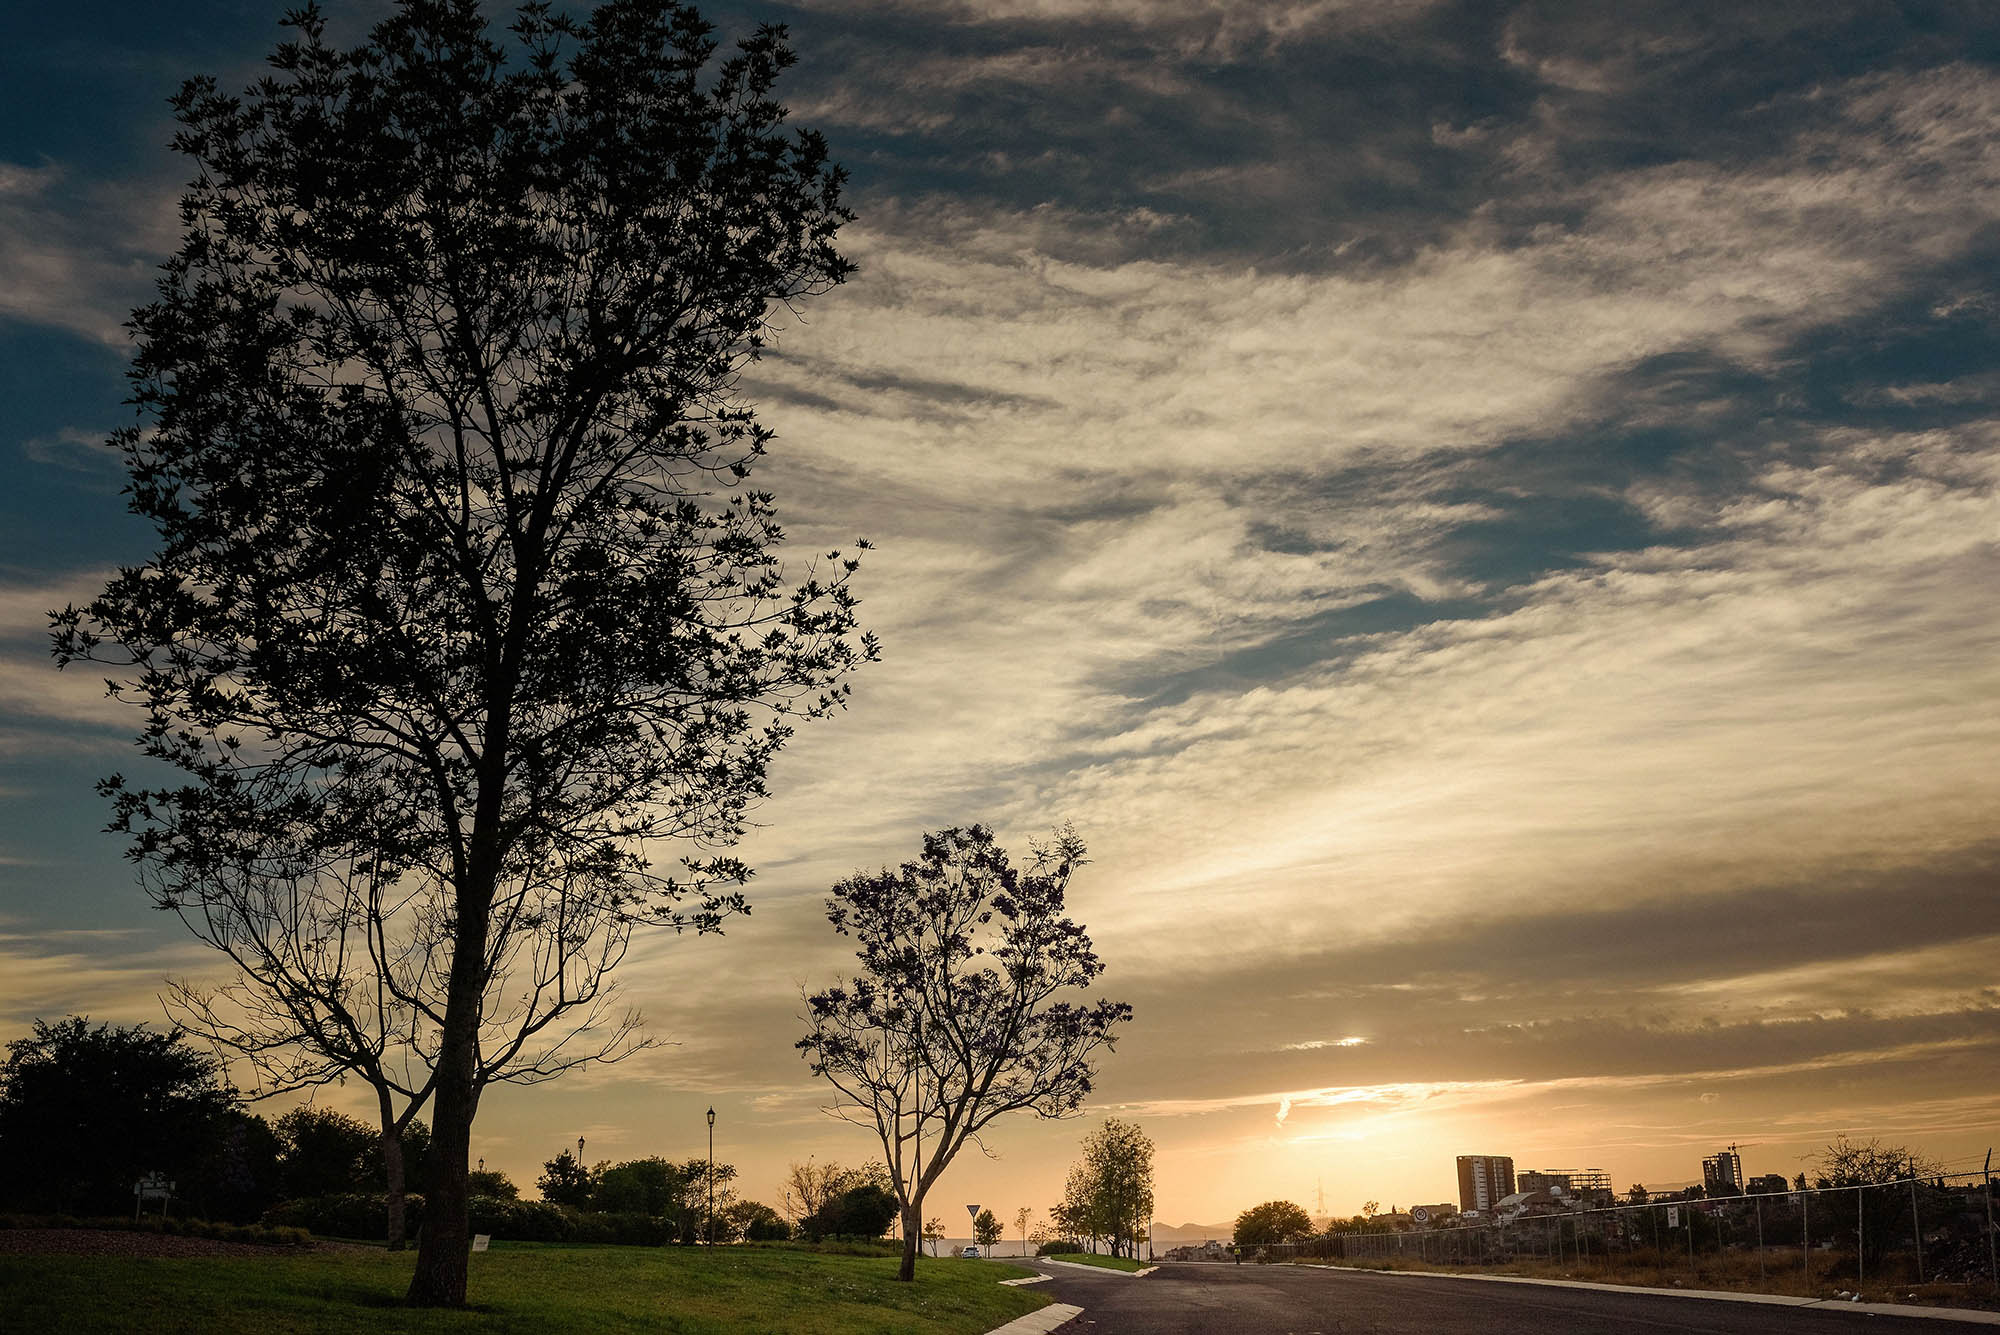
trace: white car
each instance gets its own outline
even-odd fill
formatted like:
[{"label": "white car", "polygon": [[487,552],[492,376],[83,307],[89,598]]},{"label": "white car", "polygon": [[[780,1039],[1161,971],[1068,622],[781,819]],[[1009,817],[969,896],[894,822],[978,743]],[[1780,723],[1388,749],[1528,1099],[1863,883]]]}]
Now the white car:
[{"label": "white car", "polygon": [[964,1258],[971,1259],[980,1259],[980,1251],[979,1246],[966,1246],[961,1254]]}]

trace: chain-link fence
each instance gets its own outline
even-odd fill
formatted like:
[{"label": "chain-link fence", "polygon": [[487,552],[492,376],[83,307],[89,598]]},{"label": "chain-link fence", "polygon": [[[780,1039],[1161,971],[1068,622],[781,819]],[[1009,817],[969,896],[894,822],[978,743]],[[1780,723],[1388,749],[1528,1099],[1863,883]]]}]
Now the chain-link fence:
[{"label": "chain-link fence", "polygon": [[1510,1217],[1464,1216],[1426,1228],[1332,1233],[1297,1243],[1246,1249],[1246,1259],[1342,1261],[1362,1265],[1453,1268],[1504,1267],[1512,1271],[1666,1285],[1703,1283],[1809,1294],[1835,1287],[1963,1286],[1980,1295],[2000,1290],[2000,1254],[1994,1228],[1996,1182],[1980,1173],[1958,1173],[1852,1186],[1686,1200],[1675,1197],[1592,1209],[1564,1203],[1532,1204]]}]

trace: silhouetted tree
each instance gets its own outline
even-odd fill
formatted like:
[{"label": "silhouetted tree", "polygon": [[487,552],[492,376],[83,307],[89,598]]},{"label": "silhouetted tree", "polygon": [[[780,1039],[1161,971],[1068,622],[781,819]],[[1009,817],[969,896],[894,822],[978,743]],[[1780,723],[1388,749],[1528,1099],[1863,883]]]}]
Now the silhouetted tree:
[{"label": "silhouetted tree", "polygon": [[592,1174],[567,1148],[546,1162],[536,1185],[544,1201],[577,1209],[587,1209],[592,1203],[594,1183]]},{"label": "silhouetted tree", "polygon": [[802,1222],[801,1231],[812,1240],[834,1237],[848,1237],[873,1240],[882,1236],[897,1216],[899,1205],[897,1197],[887,1188],[876,1182],[863,1182],[845,1188]]},{"label": "silhouetted tree", "polygon": [[216,1058],[189,1046],[182,1031],[153,1032],[145,1026],[91,1025],[87,1017],[74,1016],[52,1023],[36,1019],[29,1035],[8,1043],[8,1055],[0,1065],[0,1199],[15,1207],[57,1212],[118,1213],[132,1209],[134,1184],[143,1175],[161,1171],[180,1186],[193,1187],[192,1174],[212,1155],[228,1127],[236,1099]]},{"label": "silhouetted tree", "polygon": [[[1943,1172],[1941,1164],[1908,1147],[1883,1145],[1877,1138],[1857,1143],[1842,1135],[1814,1156],[1813,1187],[1828,1193],[1813,1201],[1815,1220],[1830,1219],[1832,1227],[1816,1222],[1815,1231],[1826,1228],[1826,1237],[1842,1231],[1854,1238],[1863,1264],[1871,1264],[1910,1228],[1911,1179],[1920,1180],[1914,1195],[1927,1202],[1930,1184],[1922,1181]],[[1887,1189],[1867,1190],[1877,1184],[1893,1184]]]},{"label": "silhouetted tree", "polygon": [[1095,981],[1104,968],[1082,927],[1063,916],[1065,891],[1086,850],[1072,830],[1060,830],[1049,846],[1035,845],[1029,868],[1018,872],[984,826],[925,835],[922,856],[894,871],[851,877],[834,886],[826,914],[838,933],[856,938],[861,971],[853,980],[807,998],[812,1031],[797,1044],[840,1097],[828,1111],[876,1130],[903,1219],[902,1281],[913,1281],[925,1194],[963,1146],[1000,1115],[1023,1109],[1051,1119],[1074,1114],[1091,1090],[1096,1056],[1132,1012],[1127,1004],[1104,1000],[1079,1005],[1057,997]]},{"label": "silhouetted tree", "polygon": [[[56,656],[122,670],[113,692],[145,708],[141,750],[186,776],[180,788],[104,783],[151,894],[238,966],[222,994],[189,994],[197,1016],[247,1055],[295,1054],[274,1073],[298,1085],[357,1075],[383,1095],[385,1144],[428,1102],[435,1131],[425,1231],[408,1295],[419,1304],[465,1301],[469,1128],[493,1081],[534,1082],[633,1050],[636,1019],[610,1010],[613,972],[637,924],[710,931],[743,907],[744,864],[726,855],[795,721],[839,707],[846,673],[875,650],[856,630],[849,561],[833,552],[828,576],[787,581],[771,495],[736,488],[771,439],[736,393],[738,372],[774,332],[773,311],[842,281],[840,178],[816,135],[789,132],[771,89],[792,58],[779,28],[761,28],[718,66],[709,28],[690,7],[659,0],[609,0],[583,20],[530,4],[497,42],[474,0],[405,0],[352,51],[329,44],[317,10],[299,11],[266,79],[238,97],[196,78],[176,96],[177,148],[198,165],[156,301],[134,313],[137,425],[118,433],[132,508],[160,531],[158,554],[56,619]],[[669,843],[692,851],[670,872],[650,860]]]},{"label": "silhouetted tree", "polygon": [[642,1213],[655,1216],[666,1216],[677,1211],[689,1189],[690,1177],[680,1166],[658,1157],[615,1164],[598,1173],[585,1203],[598,1210],[617,1213]]},{"label": "silhouetted tree", "polygon": [[757,1201],[737,1201],[721,1212],[729,1237],[752,1242],[786,1241],[792,1236],[790,1226],[772,1207]]},{"label": "silhouetted tree", "polygon": [[376,1170],[379,1136],[368,1124],[332,1109],[307,1106],[291,1109],[272,1126],[279,1145],[280,1190],[289,1199],[366,1191],[381,1185]]},{"label": "silhouetted tree", "polygon": [[1289,1201],[1270,1201],[1241,1212],[1235,1223],[1234,1240],[1238,1246],[1256,1246],[1296,1241],[1311,1237],[1314,1231],[1310,1217],[1301,1207]]},{"label": "silhouetted tree", "polygon": [[504,1173],[496,1170],[474,1170],[468,1174],[468,1191],[471,1196],[488,1198],[497,1200],[514,1201],[519,1199],[519,1189]]}]

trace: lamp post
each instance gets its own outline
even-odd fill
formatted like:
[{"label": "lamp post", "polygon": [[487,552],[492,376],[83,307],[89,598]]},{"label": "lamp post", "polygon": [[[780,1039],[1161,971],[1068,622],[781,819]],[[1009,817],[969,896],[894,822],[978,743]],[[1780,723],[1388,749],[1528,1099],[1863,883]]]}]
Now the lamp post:
[{"label": "lamp post", "polygon": [[715,1120],[715,1110],[711,1105],[706,1112],[709,1140],[708,1167],[708,1181],[707,1226],[705,1232],[705,1239],[708,1245],[713,1245],[714,1181],[713,1132]]}]

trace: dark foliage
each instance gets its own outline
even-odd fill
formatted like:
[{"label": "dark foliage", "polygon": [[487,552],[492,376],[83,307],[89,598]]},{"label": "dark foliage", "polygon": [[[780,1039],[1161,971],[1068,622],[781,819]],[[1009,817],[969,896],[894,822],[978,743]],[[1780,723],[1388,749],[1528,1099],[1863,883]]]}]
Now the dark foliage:
[{"label": "dark foliage", "polygon": [[874,1183],[864,1183],[847,1189],[800,1222],[800,1231],[810,1241],[841,1238],[872,1241],[886,1233],[898,1210],[897,1198],[888,1190]]},{"label": "dark foliage", "polygon": [[569,1150],[565,1149],[546,1163],[536,1185],[544,1201],[577,1210],[590,1207],[593,1189],[592,1175]]},{"label": "dark foliage", "polygon": [[[86,1017],[69,1017],[52,1024],[36,1019],[31,1034],[8,1044],[8,1056],[0,1066],[0,1201],[12,1208],[62,1213],[113,1214],[132,1210],[134,1184],[144,1175],[161,1172],[191,1194],[198,1191],[198,1175],[226,1150],[228,1133],[241,1128],[234,1111],[235,1097],[215,1059],[188,1046],[181,1031],[155,1032],[143,1027],[92,1026]],[[245,1171],[254,1174],[250,1148],[246,1148]]]},{"label": "dark foliage", "polygon": [[1235,1223],[1234,1240],[1239,1247],[1246,1247],[1299,1241],[1312,1236],[1315,1231],[1311,1219],[1301,1207],[1289,1201],[1270,1201],[1241,1212]]}]

